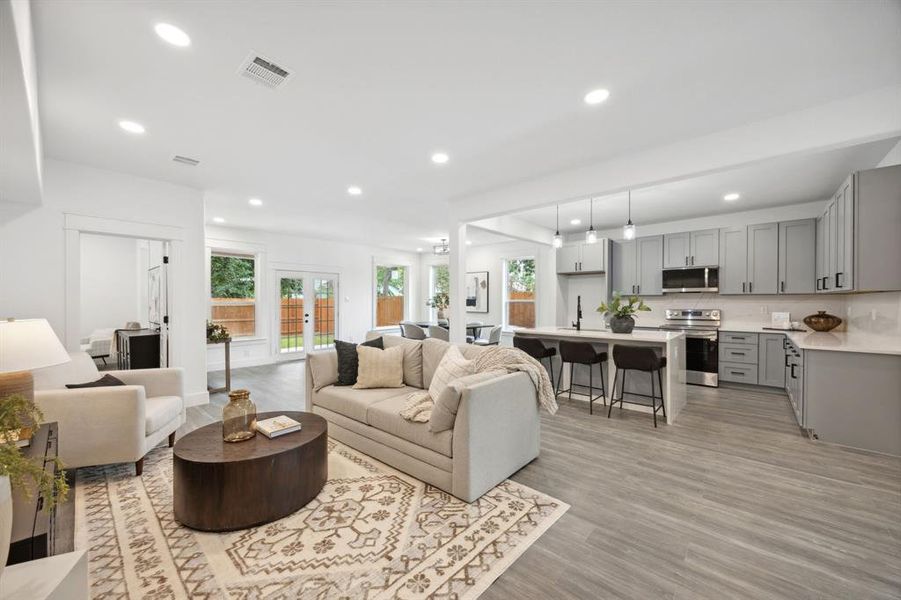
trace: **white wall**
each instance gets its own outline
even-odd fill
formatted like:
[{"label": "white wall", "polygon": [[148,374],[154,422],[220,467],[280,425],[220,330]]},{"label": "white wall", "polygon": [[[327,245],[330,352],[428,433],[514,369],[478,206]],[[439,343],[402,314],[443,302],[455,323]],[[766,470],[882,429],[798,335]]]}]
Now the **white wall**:
[{"label": "white wall", "polygon": [[[277,270],[326,272],[338,274],[338,338],[349,341],[362,341],[367,331],[374,327],[374,263],[408,266],[408,314],[411,319],[418,318],[420,305],[424,305],[425,298],[421,296],[419,255],[386,249],[375,246],[312,238],[311,237],[216,226],[206,228],[207,253],[212,249],[246,252],[257,256],[257,321],[256,334],[252,339],[240,340],[232,343],[232,367],[271,363],[278,358],[276,345],[278,290],[275,274]],[[223,347],[214,345],[208,348],[209,370],[224,368],[224,352]],[[209,308],[209,277],[207,268],[204,300]]]},{"label": "white wall", "polygon": [[122,328],[129,321],[142,321],[139,300],[139,270],[138,249],[139,241],[132,238],[98,235],[81,235],[81,316],[80,325],[81,337],[87,337],[96,329]]},{"label": "white wall", "polygon": [[60,338],[70,347],[77,347],[78,339],[67,340],[66,305],[73,300],[66,297],[67,260],[72,261],[73,257],[67,255],[65,222],[68,215],[117,221],[123,231],[150,226],[167,226],[182,236],[177,265],[173,265],[173,289],[170,298],[170,315],[172,319],[171,363],[185,368],[188,403],[207,402],[205,336],[206,296],[203,289],[204,250],[202,193],[191,188],[56,160],[46,160],[44,164],[44,203],[26,212],[3,210],[8,216],[0,224],[0,314],[18,318],[46,317]]},{"label": "white wall", "polygon": [[901,141],[899,141],[886,155],[880,162],[877,167],[891,166],[901,164]]}]

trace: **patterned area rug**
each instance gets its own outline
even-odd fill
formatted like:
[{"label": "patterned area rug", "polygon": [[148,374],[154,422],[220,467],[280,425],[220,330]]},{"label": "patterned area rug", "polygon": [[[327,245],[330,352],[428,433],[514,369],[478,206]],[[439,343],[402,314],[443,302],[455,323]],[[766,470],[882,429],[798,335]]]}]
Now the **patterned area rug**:
[{"label": "patterned area rug", "polygon": [[132,464],[79,469],[76,482],[77,548],[88,549],[92,598],[236,598],[362,598],[367,599],[476,598],[569,508],[565,503],[508,480],[470,505],[338,443],[329,440],[329,479],[319,496],[300,511],[265,526],[228,533],[202,533],[181,526],[172,519],[172,457],[170,448],[157,448],[146,457],[143,477],[135,477]]}]

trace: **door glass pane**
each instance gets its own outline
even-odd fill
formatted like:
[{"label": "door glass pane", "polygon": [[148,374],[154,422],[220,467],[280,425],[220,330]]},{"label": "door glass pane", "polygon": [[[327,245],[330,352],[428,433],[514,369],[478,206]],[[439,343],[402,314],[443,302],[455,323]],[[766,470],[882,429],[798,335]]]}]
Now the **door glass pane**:
[{"label": "door glass pane", "polygon": [[303,336],[304,332],[304,307],[303,278],[280,278],[281,297],[280,316],[280,349],[281,353],[302,352],[304,348]]},{"label": "door glass pane", "polygon": [[336,329],[335,308],[335,290],[334,279],[328,278],[314,278],[315,308],[314,321],[315,327],[313,344],[315,349],[320,349],[333,347]]}]

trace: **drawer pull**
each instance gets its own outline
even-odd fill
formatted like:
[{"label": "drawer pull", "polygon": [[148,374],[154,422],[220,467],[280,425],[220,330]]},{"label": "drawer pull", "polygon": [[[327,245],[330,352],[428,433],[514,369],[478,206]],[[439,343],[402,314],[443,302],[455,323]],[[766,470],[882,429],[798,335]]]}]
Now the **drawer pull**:
[{"label": "drawer pull", "polygon": [[743,352],[739,352],[731,351],[730,354],[740,356],[744,356],[747,355]]},{"label": "drawer pull", "polygon": [[736,375],[741,375],[741,376],[745,375],[745,373],[740,371],[730,371],[731,374]]}]

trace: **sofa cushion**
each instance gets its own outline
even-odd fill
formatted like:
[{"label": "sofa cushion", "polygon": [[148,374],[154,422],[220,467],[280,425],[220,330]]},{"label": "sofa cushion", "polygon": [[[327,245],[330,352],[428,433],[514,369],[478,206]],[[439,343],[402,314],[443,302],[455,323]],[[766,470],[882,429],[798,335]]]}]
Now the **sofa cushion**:
[{"label": "sofa cushion", "polygon": [[357,381],[352,387],[356,389],[387,388],[396,388],[404,386],[403,375],[403,348],[399,347],[390,348],[382,350],[377,348],[358,346],[357,350],[359,362]]},{"label": "sofa cushion", "polygon": [[399,346],[403,348],[403,377],[405,385],[421,388],[423,388],[423,372],[422,341],[403,338],[399,336],[389,335],[382,338],[385,348],[390,348]]},{"label": "sofa cushion", "polygon": [[488,380],[496,378],[507,373],[502,370],[495,370],[467,375],[450,382],[437,398],[435,398],[429,422],[429,432],[442,432],[453,428],[462,394],[466,388]]},{"label": "sofa cushion", "polygon": [[376,402],[370,405],[367,411],[367,419],[370,426],[446,456],[452,457],[452,448],[453,434],[452,430],[446,430],[436,433],[429,431],[428,423],[418,423],[406,420],[399,414],[406,402],[406,394]]},{"label": "sofa cushion", "polygon": [[66,384],[75,384],[91,382],[97,380],[100,376],[99,372],[93,359],[84,352],[72,352],[70,355],[71,361],[62,364],[38,369],[32,371],[35,390],[66,389]]},{"label": "sofa cushion", "polygon": [[464,376],[472,374],[473,370],[473,365],[471,361],[465,359],[457,346],[452,345],[445,353],[433,377],[427,392],[433,401],[437,400],[446,387],[453,381]]},{"label": "sofa cushion", "polygon": [[338,413],[363,423],[367,423],[367,410],[370,405],[376,402],[397,396],[405,396],[418,389],[412,387],[371,389],[355,389],[351,387],[330,385],[324,388],[314,394],[313,403],[328,409],[333,412]]},{"label": "sofa cushion", "polygon": [[177,396],[158,396],[145,399],[145,434],[149,435],[157,431],[167,423],[178,417],[182,409],[182,399]]},{"label": "sofa cushion", "polygon": [[338,378],[338,361],[336,351],[329,350],[320,352],[311,352],[306,355],[306,361],[309,366],[312,380],[312,388],[314,392],[337,382]]},{"label": "sofa cushion", "polygon": [[445,353],[452,344],[446,341],[434,338],[429,338],[421,342],[422,349],[423,367],[423,389],[429,389],[433,376]]},{"label": "sofa cushion", "polygon": [[[336,340],[335,345],[337,356],[337,369],[338,373],[337,380],[337,385],[353,385],[357,382],[359,360],[358,362],[357,344]],[[380,337],[364,342],[359,345],[384,349],[382,338]]]}]

